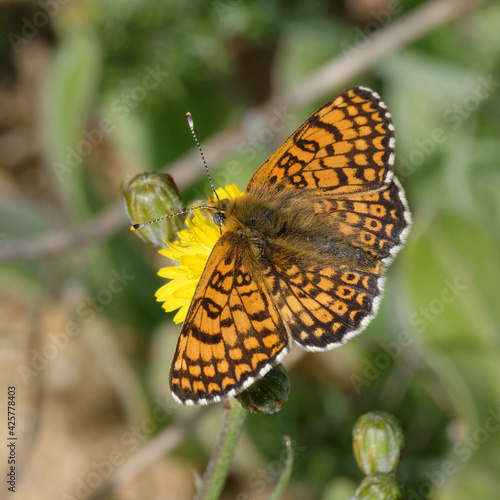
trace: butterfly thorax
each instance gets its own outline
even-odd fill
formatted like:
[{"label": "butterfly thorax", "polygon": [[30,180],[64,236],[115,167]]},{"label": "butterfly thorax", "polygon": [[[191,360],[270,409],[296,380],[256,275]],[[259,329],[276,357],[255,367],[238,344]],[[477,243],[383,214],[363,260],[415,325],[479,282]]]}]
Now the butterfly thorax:
[{"label": "butterfly thorax", "polygon": [[232,200],[210,200],[211,204],[214,208],[214,215],[219,214],[217,218],[222,221],[222,224],[227,231],[232,231],[241,235],[260,234],[272,238],[282,234],[288,229],[290,218],[296,218],[296,216],[289,206],[289,200],[282,199],[282,196],[271,196],[259,193],[245,193],[242,196]]},{"label": "butterfly thorax", "polygon": [[268,253],[285,256],[288,260],[307,263],[313,254],[317,261],[331,262],[332,257],[338,261],[339,265],[355,265],[368,269],[382,271],[381,266],[376,266],[373,259],[364,252],[347,243],[344,236],[338,231],[327,216],[315,212],[313,202],[309,199],[299,195],[293,191],[274,193],[257,192],[247,193],[233,200],[211,200],[214,210],[214,217],[221,221],[222,225],[247,247],[255,257],[265,257]]}]

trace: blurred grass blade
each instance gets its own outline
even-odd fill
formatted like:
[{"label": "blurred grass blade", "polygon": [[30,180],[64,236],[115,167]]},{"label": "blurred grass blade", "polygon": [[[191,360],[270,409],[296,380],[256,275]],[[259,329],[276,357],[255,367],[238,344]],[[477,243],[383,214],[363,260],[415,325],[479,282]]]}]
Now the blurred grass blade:
[{"label": "blurred grass blade", "polygon": [[288,484],[290,479],[293,465],[293,447],[292,442],[290,437],[286,436],[284,438],[287,454],[283,470],[276,486],[273,492],[268,498],[268,500],[279,500],[281,499]]},{"label": "blurred grass blade", "polygon": [[93,33],[74,32],[62,34],[42,89],[40,117],[40,127],[47,163],[54,174],[56,190],[60,191],[68,211],[73,215],[85,213],[84,190],[82,162],[94,149],[96,141],[92,141],[92,130],[86,130],[86,126],[90,107],[95,97],[100,74],[101,59],[99,45]]}]

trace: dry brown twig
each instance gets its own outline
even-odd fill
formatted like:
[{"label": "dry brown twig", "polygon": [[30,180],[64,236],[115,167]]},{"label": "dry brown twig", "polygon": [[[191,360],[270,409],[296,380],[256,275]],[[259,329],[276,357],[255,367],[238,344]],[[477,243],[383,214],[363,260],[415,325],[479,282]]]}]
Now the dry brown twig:
[{"label": "dry brown twig", "polygon": [[[381,58],[420,38],[440,26],[480,6],[486,0],[431,0],[425,4],[376,33],[362,50],[357,50],[348,58],[342,55],[325,64],[283,95],[273,97],[263,105],[252,111],[252,116],[264,119],[277,107],[291,109],[300,107],[324,97],[375,65]],[[83,225],[49,232],[40,236],[10,241],[6,239],[0,247],[0,261],[25,260],[39,259],[77,248],[96,239],[112,236],[126,225],[127,221],[121,201],[116,201]],[[203,143],[205,154],[214,163],[218,162],[237,148],[247,137],[247,132],[242,125],[237,125],[215,134]],[[198,150],[194,148],[163,169],[171,174],[181,190],[191,184],[204,172],[199,167]]]},{"label": "dry brown twig", "polygon": [[145,444],[139,449],[119,468],[109,476],[99,489],[95,490],[88,500],[96,500],[105,498],[113,491],[127,484],[167,453],[178,445],[182,440],[187,432],[189,432],[210,409],[210,407],[201,407],[190,417],[183,422],[169,426]]}]

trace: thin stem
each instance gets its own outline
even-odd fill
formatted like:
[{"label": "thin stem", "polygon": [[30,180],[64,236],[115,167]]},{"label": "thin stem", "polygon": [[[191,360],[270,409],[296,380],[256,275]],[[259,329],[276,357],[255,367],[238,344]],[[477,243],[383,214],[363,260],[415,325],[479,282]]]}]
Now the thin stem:
[{"label": "thin stem", "polygon": [[289,482],[291,475],[293,464],[293,448],[291,439],[287,436],[284,436],[284,440],[286,447],[287,453],[287,457],[284,466],[283,470],[276,486],[272,493],[268,498],[268,500],[280,500],[282,497]]},{"label": "thin stem", "polygon": [[197,493],[194,500],[217,500],[222,490],[229,472],[229,468],[236,444],[241,433],[247,412],[236,400],[230,399],[229,406],[225,412],[223,421],[214,451],[211,457],[202,481],[201,487]]}]

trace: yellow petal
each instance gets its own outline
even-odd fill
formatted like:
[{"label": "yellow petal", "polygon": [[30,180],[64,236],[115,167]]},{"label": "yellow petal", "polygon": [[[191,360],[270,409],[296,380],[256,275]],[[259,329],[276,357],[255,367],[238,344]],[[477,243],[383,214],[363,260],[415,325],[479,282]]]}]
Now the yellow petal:
[{"label": "yellow petal", "polygon": [[175,316],[174,317],[174,322],[177,324],[181,323],[184,321],[188,311],[190,303],[186,302],[183,306],[181,306],[179,310]]},{"label": "yellow petal", "polygon": [[160,269],[157,274],[162,277],[170,279],[175,279],[182,278],[191,270],[185,266],[177,265],[179,266],[175,266],[165,267]]},{"label": "yellow petal", "polygon": [[207,261],[208,256],[200,256],[199,254],[194,256],[186,256],[181,260],[181,264],[185,267],[189,268],[192,272],[197,273],[200,277],[203,270]]},{"label": "yellow petal", "polygon": [[169,298],[169,300],[165,301],[162,306],[165,311],[168,312],[172,312],[181,307],[185,304],[189,304],[190,300],[188,299],[181,299]]},{"label": "yellow petal", "polygon": [[[216,225],[203,210],[195,210],[193,219],[187,222],[188,229],[179,230],[177,234],[178,240],[172,243],[166,241],[167,247],[159,251],[160,254],[176,262],[177,266],[164,267],[157,272],[162,277],[171,280],[157,290],[156,295],[157,301],[163,302],[163,308],[168,312],[180,308],[174,318],[175,323],[183,322],[202,273],[212,249],[224,230]],[[218,199],[233,199],[243,194],[236,185],[232,184],[217,190]]]}]

